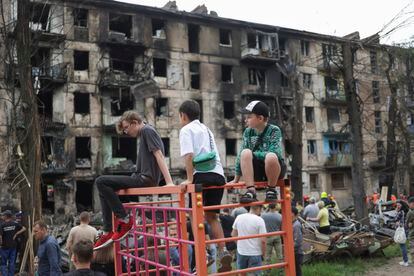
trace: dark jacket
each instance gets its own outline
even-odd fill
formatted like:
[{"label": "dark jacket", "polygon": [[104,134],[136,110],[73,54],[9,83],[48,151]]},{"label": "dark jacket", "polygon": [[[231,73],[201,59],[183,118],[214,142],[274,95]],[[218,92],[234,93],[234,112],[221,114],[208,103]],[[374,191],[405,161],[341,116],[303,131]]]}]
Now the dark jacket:
[{"label": "dark jacket", "polygon": [[67,273],[64,274],[64,276],[106,276],[106,274],[101,272],[97,272],[90,269],[76,269],[78,270],[71,271]]},{"label": "dark jacket", "polygon": [[61,261],[61,254],[59,245],[55,238],[51,236],[47,236],[40,242],[37,253],[37,256],[39,260],[38,267],[38,276],[58,276],[62,274],[61,267],[60,269]]}]

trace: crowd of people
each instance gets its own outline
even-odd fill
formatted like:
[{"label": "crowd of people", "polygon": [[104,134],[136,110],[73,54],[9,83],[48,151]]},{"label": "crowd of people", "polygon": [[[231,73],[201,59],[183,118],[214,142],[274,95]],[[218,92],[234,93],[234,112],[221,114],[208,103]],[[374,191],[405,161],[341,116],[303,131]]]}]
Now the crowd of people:
[{"label": "crowd of people", "polygon": [[[95,181],[99,195],[103,217],[102,234],[98,236],[97,230],[89,225],[89,213],[80,214],[80,225],[73,228],[70,232],[66,246],[72,262],[72,270],[66,275],[89,275],[91,269],[110,275],[114,274],[112,243],[123,239],[128,236],[136,218],[127,212],[116,192],[121,189],[175,185],[165,161],[164,146],[160,136],[153,126],[145,123],[136,111],[126,111],[116,124],[116,129],[119,134],[139,139],[139,150],[137,158],[136,171],[131,176],[107,175],[100,176]],[[240,198],[240,203],[254,203],[257,199],[254,181],[264,181],[268,184],[265,193],[265,202],[269,205],[265,212],[260,205],[240,207],[233,210],[225,209],[205,212],[205,231],[206,239],[221,239],[225,237],[239,237],[280,231],[282,223],[282,218],[277,209],[277,192],[275,188],[278,180],[284,177],[286,166],[283,159],[282,134],[278,127],[267,122],[270,115],[268,106],[260,101],[251,101],[241,112],[246,114],[246,125],[241,146],[235,166],[235,177],[231,182],[238,182],[242,176],[247,188]],[[181,129],[179,134],[180,152],[185,165],[186,179],[181,183],[183,189],[189,184],[201,184],[205,186],[222,186],[227,182],[224,173],[213,132],[200,121],[200,106],[195,100],[188,100],[183,102],[179,108],[179,118]],[[261,266],[264,260],[269,265],[273,260],[273,251],[277,262],[283,259],[283,241],[279,235],[262,238],[242,239],[234,242],[211,244],[207,250],[207,261],[212,272],[224,272],[232,269],[231,264],[235,258],[238,269]],[[328,208],[339,208],[332,196],[322,192],[319,201],[312,197],[306,199],[304,208],[292,207],[294,245],[297,275],[301,275],[301,263],[303,258],[302,241],[302,226],[297,217],[301,216],[322,233],[329,234],[330,230]],[[44,222],[39,221],[34,224],[33,230],[34,238],[40,242],[37,254],[37,272],[39,276],[61,274],[60,262],[61,258],[59,245],[54,237],[48,235],[47,226]],[[2,228],[2,235],[9,243],[2,242],[2,275],[8,275],[3,260],[11,264],[14,261],[3,248],[13,248],[13,239],[26,230],[15,225],[13,235],[3,235],[6,228]],[[220,205],[223,197],[223,189],[204,189],[203,194],[204,206]],[[182,261],[176,247],[172,246],[169,253],[171,257],[170,265],[179,265]],[[171,221],[173,226],[167,231],[169,236],[176,237],[179,225]],[[188,246],[189,262],[194,269],[194,249]],[[187,230],[191,240],[192,225],[189,219]],[[117,225],[112,226],[112,213],[117,219]],[[263,275],[258,270],[254,275]],[[412,223],[407,225],[412,229]],[[147,244],[152,239],[146,239]],[[9,269],[14,269],[10,264]]]}]

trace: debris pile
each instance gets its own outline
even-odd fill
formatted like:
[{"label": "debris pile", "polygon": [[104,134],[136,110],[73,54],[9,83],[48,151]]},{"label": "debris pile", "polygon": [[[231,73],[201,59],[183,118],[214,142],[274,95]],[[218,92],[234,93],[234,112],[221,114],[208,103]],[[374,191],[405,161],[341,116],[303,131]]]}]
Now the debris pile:
[{"label": "debris pile", "polygon": [[301,219],[303,227],[303,234],[304,262],[307,262],[345,256],[350,257],[373,254],[394,243],[392,237],[384,235],[378,232],[372,231],[367,227],[347,216],[340,211],[334,208],[329,208],[329,217],[332,233],[328,235],[320,233],[316,228],[305,220]]}]

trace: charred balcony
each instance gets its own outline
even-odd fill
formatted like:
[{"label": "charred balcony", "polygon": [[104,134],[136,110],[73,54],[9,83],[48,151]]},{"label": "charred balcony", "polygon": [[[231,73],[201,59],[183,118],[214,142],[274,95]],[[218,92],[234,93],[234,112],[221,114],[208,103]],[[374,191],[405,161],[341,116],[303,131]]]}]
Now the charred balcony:
[{"label": "charred balcony", "polygon": [[277,33],[266,33],[258,31],[254,32],[248,33],[247,32],[246,39],[242,45],[241,58],[243,62],[256,64],[269,65],[275,64],[280,58],[280,54],[278,37]]}]

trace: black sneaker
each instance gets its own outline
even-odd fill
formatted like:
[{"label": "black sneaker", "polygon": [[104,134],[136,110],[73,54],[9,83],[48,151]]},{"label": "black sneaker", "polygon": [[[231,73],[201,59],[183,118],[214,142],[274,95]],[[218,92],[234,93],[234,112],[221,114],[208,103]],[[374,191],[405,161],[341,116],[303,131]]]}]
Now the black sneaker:
[{"label": "black sneaker", "polygon": [[273,188],[268,188],[265,195],[266,195],[265,200],[265,202],[276,202],[278,199],[278,195],[277,191]]},{"label": "black sneaker", "polygon": [[246,193],[240,196],[240,203],[249,203],[257,201],[256,195],[256,191],[254,190],[248,189]]}]

